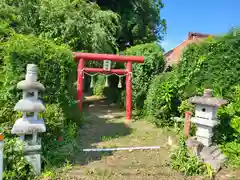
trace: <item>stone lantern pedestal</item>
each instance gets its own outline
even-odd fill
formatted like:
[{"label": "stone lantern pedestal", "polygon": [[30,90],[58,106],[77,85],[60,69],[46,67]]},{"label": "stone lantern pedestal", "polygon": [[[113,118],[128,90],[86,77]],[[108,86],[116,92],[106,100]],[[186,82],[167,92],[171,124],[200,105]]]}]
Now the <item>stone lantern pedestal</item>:
[{"label": "stone lantern pedestal", "polygon": [[221,166],[224,162],[226,160],[225,156],[221,153],[220,149],[212,143],[213,131],[214,126],[218,125],[220,123],[218,119],[217,118],[217,111],[219,107],[227,103],[227,101],[222,99],[213,97],[212,94],[212,90],[210,89],[206,89],[203,96],[197,96],[190,98],[190,102],[194,104],[195,104],[195,117],[191,118],[191,122],[195,124],[196,124],[197,127],[196,136],[188,139],[187,141],[187,145],[190,149],[194,149],[194,152],[196,156],[197,156],[203,161],[210,164],[215,171],[215,172],[219,170]]},{"label": "stone lantern pedestal", "polygon": [[41,170],[41,160],[40,156],[41,144],[41,140],[37,133],[46,132],[46,127],[43,119],[39,118],[38,115],[39,112],[44,112],[45,108],[42,102],[38,98],[38,92],[45,90],[44,86],[41,83],[37,82],[37,66],[33,64],[27,64],[27,73],[24,80],[18,83],[16,88],[23,90],[23,98],[15,105],[14,110],[22,112],[22,118],[18,119],[15,123],[11,131],[12,135],[13,134],[19,135],[23,143],[23,152],[26,159],[32,166],[35,174],[40,174]]}]

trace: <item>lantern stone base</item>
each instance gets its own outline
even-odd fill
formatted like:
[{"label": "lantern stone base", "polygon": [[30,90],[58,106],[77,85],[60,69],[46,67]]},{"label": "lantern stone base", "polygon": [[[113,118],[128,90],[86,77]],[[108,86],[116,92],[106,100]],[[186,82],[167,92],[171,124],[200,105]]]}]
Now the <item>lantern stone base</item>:
[{"label": "lantern stone base", "polygon": [[197,138],[198,137],[190,137],[186,142],[189,152],[197,157],[198,157],[199,160],[210,165],[216,174],[219,171],[226,161],[227,160],[223,153],[221,151],[217,146],[213,146],[213,145],[209,147],[208,146],[204,146],[204,144],[198,141]]},{"label": "lantern stone base", "polygon": [[41,157],[39,153],[33,154],[35,153],[30,153],[32,154],[25,154],[24,156],[28,163],[32,165],[33,170],[36,175],[39,175],[41,172]]},{"label": "lantern stone base", "polygon": [[32,166],[33,170],[36,175],[39,175],[41,172],[41,138],[39,137],[36,138],[36,141],[33,141],[32,139],[32,135],[28,136],[30,137],[25,138],[25,140],[23,142],[23,153],[25,158]]},{"label": "lantern stone base", "polygon": [[197,134],[197,140],[203,144],[204,146],[209,147],[212,145],[212,141],[211,137],[206,137],[198,136]]},{"label": "lantern stone base", "polygon": [[212,138],[213,134],[212,130],[214,126],[215,126],[220,123],[219,122],[215,120],[206,119],[197,117],[191,119],[191,122],[195,123],[197,127],[196,136],[197,136],[197,140],[201,142],[204,146],[208,146],[212,145]]}]

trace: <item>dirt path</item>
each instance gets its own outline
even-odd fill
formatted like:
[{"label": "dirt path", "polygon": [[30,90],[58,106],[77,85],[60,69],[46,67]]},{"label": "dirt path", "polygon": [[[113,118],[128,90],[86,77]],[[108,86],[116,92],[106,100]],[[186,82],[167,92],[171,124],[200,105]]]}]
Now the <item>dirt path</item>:
[{"label": "dirt path", "polygon": [[80,149],[88,148],[115,147],[148,146],[160,146],[163,148],[156,150],[151,150],[117,151],[111,153],[95,152],[83,152],[79,151],[76,156],[74,167],[68,172],[66,179],[101,180],[161,180],[168,180],[175,179],[173,180],[190,179],[203,179],[201,178],[187,178],[179,173],[173,171],[167,166],[166,162],[168,159],[170,153],[170,149],[166,147],[167,140],[169,135],[174,135],[169,132],[156,128],[151,124],[145,121],[140,121],[142,120],[135,121],[128,125],[124,124],[125,118],[125,113],[121,111],[114,105],[106,105],[106,102],[102,101],[92,101],[93,103],[88,104],[87,112],[85,114],[85,124],[80,131],[79,138]]}]

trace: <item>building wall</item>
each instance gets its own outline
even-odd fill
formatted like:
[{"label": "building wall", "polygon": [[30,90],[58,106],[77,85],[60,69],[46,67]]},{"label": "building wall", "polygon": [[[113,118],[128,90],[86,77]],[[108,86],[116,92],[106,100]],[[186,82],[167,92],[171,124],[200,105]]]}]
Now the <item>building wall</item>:
[{"label": "building wall", "polygon": [[173,49],[164,54],[166,61],[166,68],[175,64],[178,64],[180,61],[182,54],[184,50],[188,45],[192,43],[196,43],[200,42],[204,39],[210,36],[211,35],[206,34],[194,33],[189,33],[188,35],[188,39],[183,41],[183,42]]}]

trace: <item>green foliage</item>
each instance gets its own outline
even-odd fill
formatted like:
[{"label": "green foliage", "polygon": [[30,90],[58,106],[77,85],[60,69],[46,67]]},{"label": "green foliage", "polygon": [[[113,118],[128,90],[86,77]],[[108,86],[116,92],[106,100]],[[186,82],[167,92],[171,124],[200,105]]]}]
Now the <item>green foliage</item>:
[{"label": "green foliage", "polygon": [[240,86],[238,85],[231,88],[232,92],[231,98],[230,96],[231,101],[226,107],[222,107],[218,112],[219,119],[221,120],[221,124],[220,126],[216,128],[216,138],[218,142],[220,144],[236,140],[236,139],[240,140],[240,130],[239,125],[240,127],[240,120],[239,122],[240,116],[239,106],[240,104]]},{"label": "green foliage", "polygon": [[61,135],[63,130],[64,130],[64,122],[66,122],[66,117],[60,105],[58,104],[46,104],[46,109],[44,113],[42,113],[42,117],[44,120],[46,124],[47,128],[47,132],[43,134],[45,135],[43,136],[50,138],[55,137],[55,138]]},{"label": "green foliage", "polygon": [[[18,0],[20,1],[8,0],[1,0],[0,5],[1,10],[0,15],[0,24],[1,32],[0,30],[1,40],[7,39],[11,33],[15,32],[20,33],[30,33],[34,30],[28,27],[27,22],[33,20],[31,21],[39,22],[35,19],[33,19],[35,16],[33,10],[36,6],[36,1],[32,0],[33,1]],[[28,17],[24,17],[23,15],[24,14]]]},{"label": "green foliage", "polygon": [[63,43],[64,42],[68,44],[76,50],[80,50],[84,49],[95,52],[112,52],[115,45],[115,36],[118,29],[118,23],[119,19],[118,15],[110,11],[105,11],[101,10],[97,4],[93,3],[87,3],[87,1],[81,0],[71,1],[73,0],[65,0],[60,2],[57,0],[47,1],[49,0],[42,0],[40,5],[40,9],[41,31],[40,35],[45,37],[54,39],[57,42]]},{"label": "green foliage", "polygon": [[[153,109],[146,108],[147,112],[151,114],[154,109],[161,109],[165,108],[166,113],[165,116],[171,116],[176,115],[179,113],[183,114],[185,110],[190,110],[189,104],[185,104],[185,100],[195,95],[202,95],[203,90],[206,88],[211,88],[214,92],[214,96],[221,97],[229,100],[234,99],[230,97],[233,92],[232,87],[237,84],[240,80],[239,68],[240,66],[240,55],[239,51],[240,35],[238,32],[236,36],[228,35],[223,37],[213,38],[207,38],[204,42],[196,44],[191,44],[184,52],[180,63],[178,67],[174,68],[173,71],[168,73],[171,78],[163,78],[157,82],[152,81],[157,85],[151,85],[148,96],[153,96],[146,101],[146,107],[150,107],[151,104],[156,104]],[[178,108],[173,108],[170,112],[166,105],[167,100],[163,97],[168,97],[169,93],[160,95],[160,92],[164,91],[164,87],[166,84],[175,90],[172,94],[173,99],[179,99],[183,104]],[[159,89],[158,93],[157,90],[152,89]],[[163,96],[160,99],[159,96]],[[178,102],[174,104],[178,105]],[[153,99],[155,102],[152,103]]]},{"label": "green foliage", "polygon": [[[239,79],[240,57],[239,49],[240,41],[239,29],[235,35],[229,34],[223,37],[211,38],[206,39],[204,42],[190,45],[184,52],[180,64],[170,73],[176,74],[175,78],[171,79],[171,81],[176,81],[175,87],[177,90],[178,98],[182,100],[183,104],[177,109],[182,113],[189,108],[183,101],[194,95],[202,95],[202,93],[205,88],[213,88],[214,96],[221,97],[229,100],[230,104],[219,109],[218,114],[221,124],[215,128],[214,139],[215,142],[221,145],[223,152],[228,156],[231,167],[239,167],[239,154],[238,150],[240,134],[240,117],[239,107],[240,101],[240,87],[235,85],[239,84],[240,78]],[[161,104],[162,100],[157,100],[156,103]],[[163,83],[170,83],[166,79]]]},{"label": "green foliage", "polygon": [[205,88],[213,88],[215,96],[225,97],[229,93],[230,87],[238,83],[240,79],[239,77],[240,59],[239,47],[240,41],[240,35],[234,36],[229,36],[212,39],[208,39],[204,42],[199,44],[193,44],[188,47],[183,54],[179,68],[177,68],[178,74],[178,79],[181,90],[185,98],[199,93]]},{"label": "green foliage", "polygon": [[[145,109],[155,124],[159,124],[162,126],[168,126],[170,121],[170,117],[180,114],[183,116],[184,112],[193,110],[191,104],[187,103],[188,98],[195,95],[202,95],[203,90],[206,88],[211,88],[214,92],[214,96],[226,98],[231,102],[228,106],[220,108],[218,114],[221,124],[215,128],[214,138],[215,142],[221,145],[223,152],[228,156],[231,167],[239,167],[239,159],[240,127],[240,114],[239,110],[240,98],[240,87],[235,85],[240,81],[239,76],[240,58],[239,47],[240,34],[237,32],[235,36],[229,35],[222,37],[214,38],[209,38],[202,43],[190,45],[184,52],[179,66],[173,69],[173,71],[157,76],[151,83],[145,103]],[[183,155],[178,154],[174,156],[175,162],[173,163],[174,168],[189,174],[200,166],[195,160],[186,155],[183,150]],[[181,100],[181,105],[177,108],[175,108],[180,104],[174,100]],[[193,164],[190,167],[189,164]],[[197,172],[198,175],[201,172]]]},{"label": "green foliage", "polygon": [[117,102],[118,102],[120,107],[123,108],[127,107],[126,106],[126,91],[121,91],[119,97],[118,95],[119,98]]},{"label": "green foliage", "polygon": [[188,101],[190,100],[183,100],[178,108],[179,113],[180,111],[181,117],[185,117],[185,112],[190,111],[188,112],[194,113],[194,105],[193,104]]},{"label": "green foliage", "polygon": [[146,43],[148,44],[139,45],[129,48],[126,50],[125,54],[128,55],[140,56],[144,56],[144,62],[143,64],[133,63],[133,74],[132,81],[133,91],[132,89],[133,103],[134,107],[139,110],[143,107],[146,96],[150,83],[149,83],[155,75],[160,73],[163,71],[164,65],[164,60],[161,47],[155,43]]},{"label": "green foliage", "polygon": [[234,168],[239,168],[240,166],[240,141],[238,140],[234,140],[236,141],[228,142],[226,143],[221,146],[222,149],[224,153],[228,158],[228,162],[231,167]]},{"label": "green foliage", "polygon": [[[43,144],[42,145],[42,158],[44,165],[43,172],[49,172],[48,174],[44,173],[45,176],[50,177],[58,175],[55,168],[62,167],[64,162],[68,164],[70,163],[66,159],[72,158],[75,149],[77,149],[76,137],[77,135],[77,127],[75,123],[70,123],[68,126],[61,128],[61,137],[59,133],[59,135],[62,139],[57,138],[56,134],[51,134],[50,129],[47,129],[47,133],[43,133],[42,140]],[[33,179],[37,178],[33,173],[31,166],[27,163],[23,155],[22,146],[22,141],[18,138],[16,138],[8,134],[4,134],[8,136],[7,137],[4,142],[4,169],[3,178],[7,180],[20,179]],[[49,123],[47,123],[47,127],[49,127]],[[66,164],[63,165],[66,166]]]},{"label": "green foliage", "polygon": [[19,138],[15,138],[11,137],[13,138],[6,138],[4,142],[4,160],[3,179],[8,180],[12,180],[17,179],[21,180],[22,179],[28,179],[26,180],[34,179],[34,176],[33,171],[30,165],[28,165],[28,164],[23,156],[22,148],[22,144]]},{"label": "green foliage", "polygon": [[173,121],[169,118],[174,115],[174,112],[176,112],[177,102],[177,90],[174,83],[175,82],[169,81],[175,77],[172,73],[166,73],[161,75],[155,76],[155,77],[152,81],[148,91],[146,100],[145,101],[145,106],[144,110],[146,115],[149,116],[151,121],[158,126],[169,126],[173,125]]},{"label": "green foliage", "polygon": [[96,0],[97,4],[105,9],[110,9],[117,13],[122,17],[120,22],[122,27],[118,35],[118,39],[117,41],[121,50],[124,50],[128,42],[130,46],[134,46],[140,44],[148,43],[159,40],[163,37],[162,36],[166,29],[166,24],[165,20],[161,18],[160,13],[159,13],[163,7],[163,4],[161,0],[154,1],[150,0],[137,0],[139,1],[131,0]]},{"label": "green foliage", "polygon": [[[33,63],[38,66],[38,80],[45,86],[46,91],[40,94],[40,99],[42,99],[46,106],[46,110],[43,114],[39,115],[44,118],[47,126],[47,132],[42,135],[44,162],[46,168],[48,168],[58,164],[58,166],[69,157],[74,148],[71,148],[76,141],[76,135],[77,129],[75,123],[72,122],[82,122],[81,112],[75,112],[76,108],[71,106],[75,95],[76,89],[75,85],[76,77],[76,65],[72,57],[72,53],[66,45],[59,46],[50,41],[32,36],[14,34],[8,37],[10,38],[1,44],[1,56],[3,61],[2,66],[2,73],[5,81],[3,81],[0,87],[0,116],[2,124],[9,141],[11,143],[4,148],[6,152],[12,152],[12,148],[14,147],[10,133],[13,124],[21,115],[21,113],[13,112],[13,108],[18,101],[22,96],[22,91],[18,91],[16,88],[17,83],[23,79],[26,72],[26,64]],[[12,160],[8,158],[5,163],[9,165],[5,167],[6,173],[6,177],[10,177],[15,178],[19,176],[22,179],[27,179],[27,175],[32,179],[28,164],[23,159],[22,155],[17,153],[17,157],[15,159],[19,162],[19,167],[16,171],[15,168],[16,163]],[[64,138],[64,142],[59,145],[56,139],[62,135]],[[12,156],[8,153],[10,158]]]},{"label": "green foliage", "polygon": [[6,40],[13,31],[11,28],[11,22],[14,21],[15,21],[16,17],[14,11],[11,7],[4,3],[0,3],[0,10],[1,8],[0,17],[0,42],[2,42]]},{"label": "green foliage", "polygon": [[213,176],[213,172],[209,165],[203,163],[198,160],[197,157],[189,152],[185,143],[185,139],[182,135],[179,142],[179,146],[171,155],[171,159],[170,164],[173,169],[181,172],[188,176],[202,175],[206,176],[211,177]]},{"label": "green foliage", "polygon": [[221,124],[217,127],[216,128],[215,136],[214,138],[217,143],[221,145],[222,150],[228,158],[229,165],[234,168],[240,167],[239,158],[240,160],[240,149],[239,151],[240,145],[240,113],[239,109],[240,101],[240,86],[238,85],[231,88],[232,93],[230,97],[231,101],[226,107],[221,108],[218,112],[219,119],[221,120]]},{"label": "green foliage", "polygon": [[106,76],[102,75],[98,75],[97,78],[96,82],[94,84],[93,90],[93,94],[99,96],[103,97],[104,93],[104,90],[105,86]]},{"label": "green foliage", "polygon": [[231,127],[235,129],[237,132],[238,133],[240,133],[240,117],[236,115],[231,119]]},{"label": "green foliage", "polygon": [[53,134],[51,137],[47,136],[43,136],[43,147],[42,145],[43,151],[43,160],[45,164],[45,170],[49,170],[50,169],[59,167],[70,158],[72,158],[74,154],[75,150],[77,150],[77,143],[76,139],[78,130],[76,129],[78,128],[75,123],[71,123],[61,129],[61,135],[57,137],[56,135],[54,138]]},{"label": "green foliage", "polygon": [[[82,118],[76,107],[73,103],[76,89],[74,82],[76,81],[76,65],[72,58],[72,51],[111,52],[118,51],[117,44],[123,51],[127,42],[134,45],[157,40],[165,28],[165,21],[159,18],[159,9],[163,6],[161,1],[154,2],[150,1],[140,1],[136,3],[116,1],[122,6],[114,6],[112,2],[106,2],[108,7],[98,1],[95,4],[85,0],[66,0],[60,1],[54,0],[50,1],[44,0],[2,0],[0,3],[0,41],[1,39],[0,56],[0,120],[9,139],[12,138],[9,132],[15,120],[21,116],[21,113],[13,112],[13,108],[16,103],[21,97],[21,92],[16,89],[16,84],[24,78],[27,63],[32,63],[37,64],[39,70],[38,74],[39,80],[46,88],[46,92],[40,95],[46,106],[46,112],[41,115],[47,123],[47,132],[43,136],[43,149],[44,161],[47,168],[45,171],[69,157],[70,149],[76,140],[76,130],[75,123],[81,122]],[[146,69],[148,74],[152,76],[162,69],[163,63],[163,58],[157,45],[148,45],[147,55],[150,60],[147,64],[136,70]],[[26,175],[30,176],[28,165],[24,161],[21,153],[17,158],[19,165],[19,169],[12,169],[14,161],[8,160],[9,165],[6,170],[7,176],[18,177],[21,179],[27,179]],[[55,141],[58,136],[65,138],[63,142]],[[6,147],[6,151],[11,150],[12,144]],[[143,82],[146,84],[146,80],[142,81],[140,79],[134,83]],[[95,66],[99,63],[89,63],[90,66]],[[67,46],[61,44],[68,44],[72,49],[70,50]],[[97,91],[101,93],[102,89],[97,87]],[[123,5],[129,5],[128,8],[122,8]],[[115,12],[113,12],[107,9],[111,9]],[[70,144],[70,147],[64,148]],[[103,11],[100,7],[104,7]]]},{"label": "green foliage", "polygon": [[[13,108],[22,95],[22,92],[17,90],[16,87],[17,83],[23,79],[26,72],[26,65],[29,63],[35,63],[38,67],[38,73],[39,81],[45,86],[46,90],[41,96],[41,99],[47,104],[46,119],[49,123],[49,128],[54,131],[59,129],[60,123],[62,127],[64,122],[59,122],[63,119],[61,110],[62,106],[68,106],[72,103],[67,101],[69,99],[73,99],[74,94],[72,92],[76,89],[74,84],[75,78],[76,65],[72,58],[72,54],[66,46],[58,46],[53,43],[52,42],[31,36],[27,36],[14,34],[10,39],[2,44],[1,49],[1,55],[3,58],[3,76],[5,80],[0,88],[1,93],[0,104],[1,104],[0,111],[0,115],[2,123],[7,123],[4,128],[10,127],[15,121],[20,114],[13,112]],[[59,104],[58,106],[50,105],[50,109],[47,105],[53,103]],[[80,119],[76,119],[76,121],[81,121]],[[64,118],[67,120],[68,117]],[[64,108],[63,110],[65,114]]]},{"label": "green foliage", "polygon": [[13,111],[14,104],[9,102],[10,103],[3,103],[2,101],[0,108],[0,122],[3,126],[4,127],[4,131],[10,133],[10,129],[11,129],[13,124],[15,121],[15,120],[19,118],[19,114]]},{"label": "green foliage", "polygon": [[[42,157],[44,165],[44,171],[52,171],[54,169],[62,166],[64,162],[65,162],[74,155],[74,151],[77,146],[76,138],[78,130],[78,126],[72,122],[68,123],[67,126],[63,126],[63,122],[66,121],[65,117],[59,105],[55,104],[46,105],[46,112],[41,115],[44,119],[46,123],[47,127],[47,132],[42,134]],[[4,179],[16,179],[16,177],[20,177],[17,179],[34,179],[34,178],[31,166],[28,164],[23,156],[22,150],[22,146],[21,142],[19,138],[15,138],[6,131],[3,133],[8,137],[5,139],[4,154]],[[15,150],[17,146],[18,150]]]},{"label": "green foliage", "polygon": [[20,98],[21,93],[17,92],[16,88],[16,84],[24,78],[25,73],[27,64],[32,63],[36,64],[38,67],[38,71],[39,81],[45,85],[46,89],[46,93],[43,94],[42,98],[44,102],[49,103],[62,103],[62,100],[66,98],[66,96],[70,96],[72,95],[67,93],[73,88],[75,80],[74,74],[76,70],[76,65],[72,58],[72,54],[66,46],[57,46],[49,41],[34,37],[35,36],[25,36],[16,34],[11,37],[10,40],[2,44],[1,54],[3,58],[4,64],[3,68],[5,81],[1,89],[4,93],[1,99],[5,102],[11,102],[16,103]]},{"label": "green foliage", "polygon": [[[27,34],[31,33],[43,37],[54,40],[58,44],[66,43],[72,47],[76,51],[83,50],[83,49],[94,52],[112,52],[116,47],[116,34],[119,28],[119,15],[107,10],[105,11],[101,10],[99,6],[95,3],[89,3],[85,0],[78,0],[74,1],[70,0],[65,0],[60,2],[56,0],[49,1],[45,0],[18,0],[20,1],[2,0],[1,5],[9,8],[8,17],[13,17],[17,16],[20,23],[16,28],[16,32],[21,32]],[[8,18],[11,24],[17,22],[12,18]]]}]

